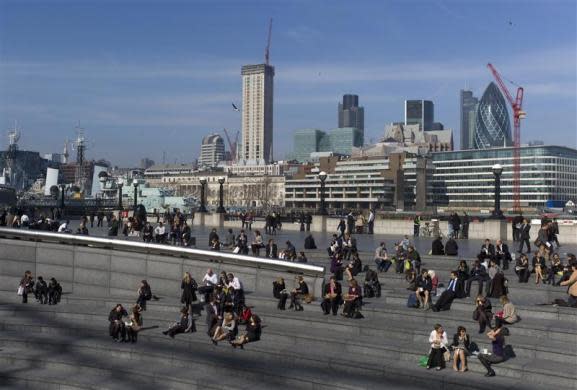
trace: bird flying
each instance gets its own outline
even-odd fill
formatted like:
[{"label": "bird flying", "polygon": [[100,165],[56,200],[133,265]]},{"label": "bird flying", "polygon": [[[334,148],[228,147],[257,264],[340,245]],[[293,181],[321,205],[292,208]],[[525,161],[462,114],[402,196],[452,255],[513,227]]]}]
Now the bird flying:
[{"label": "bird flying", "polygon": [[237,106],[233,103],[231,103],[234,110],[238,112],[239,110]]}]

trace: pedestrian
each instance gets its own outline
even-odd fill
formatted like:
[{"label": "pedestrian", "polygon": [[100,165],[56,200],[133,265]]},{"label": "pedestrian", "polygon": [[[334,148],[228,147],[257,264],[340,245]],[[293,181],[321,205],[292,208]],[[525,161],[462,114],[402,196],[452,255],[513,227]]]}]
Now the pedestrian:
[{"label": "pedestrian", "polygon": [[370,209],[368,220],[368,234],[374,234],[374,227],[375,217],[375,213],[373,209]]},{"label": "pedestrian", "polygon": [[31,271],[25,271],[24,275],[20,282],[20,284],[18,290],[18,294],[22,296],[22,303],[26,303],[28,302],[27,298],[29,293],[33,292],[34,282],[33,277]]},{"label": "pedestrian", "polygon": [[414,237],[418,237],[420,228],[421,220],[419,215],[415,215],[413,223],[414,227]]}]

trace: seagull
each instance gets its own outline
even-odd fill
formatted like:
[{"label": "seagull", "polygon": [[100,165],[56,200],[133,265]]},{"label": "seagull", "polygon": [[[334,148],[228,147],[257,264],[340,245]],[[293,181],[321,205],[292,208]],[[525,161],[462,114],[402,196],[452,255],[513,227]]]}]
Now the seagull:
[{"label": "seagull", "polygon": [[238,112],[239,112],[239,110],[237,106],[233,103],[231,103],[234,110]]},{"label": "seagull", "polygon": [[509,26],[513,26],[513,23],[510,19],[508,22]]}]

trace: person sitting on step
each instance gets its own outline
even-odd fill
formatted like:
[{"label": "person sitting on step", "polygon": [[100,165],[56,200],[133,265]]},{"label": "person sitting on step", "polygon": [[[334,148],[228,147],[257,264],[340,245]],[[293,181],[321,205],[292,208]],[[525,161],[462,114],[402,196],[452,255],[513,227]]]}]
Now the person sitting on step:
[{"label": "person sitting on step", "polygon": [[49,283],[48,286],[48,304],[51,305],[55,305],[59,303],[61,298],[62,292],[62,288],[55,278],[51,278]]},{"label": "person sitting on step", "polygon": [[358,252],[355,250],[353,254],[353,258],[345,268],[344,272],[345,272],[348,281],[352,280],[356,275],[362,271],[362,262],[359,257]]},{"label": "person sitting on step", "polygon": [[296,279],[297,284],[291,293],[291,301],[289,309],[293,309],[293,307],[295,311],[303,311],[303,307],[301,303],[300,304],[300,299],[304,299],[303,298],[310,293],[309,292],[308,286],[304,280],[303,276],[298,275]]},{"label": "person sitting on step", "polygon": [[138,296],[136,303],[137,304],[138,304],[143,311],[146,311],[146,305],[148,300],[152,299],[152,294],[150,286],[147,281],[148,280],[142,280],[139,288],[137,292]]},{"label": "person sitting on step", "polygon": [[142,316],[141,313],[142,309],[137,303],[132,309],[129,317],[129,321],[125,324],[127,332],[128,341],[132,343],[136,343],[137,341],[138,332],[140,331],[143,324]]},{"label": "person sitting on step", "polygon": [[288,291],[287,293],[285,282],[283,278],[279,277],[276,281],[273,282],[273,296],[278,300],[277,309],[282,310],[286,310],[286,302],[288,298]]},{"label": "person sitting on step", "polygon": [[46,282],[44,280],[42,276],[38,276],[37,279],[35,286],[34,294],[37,301],[42,304],[47,304],[48,302],[48,286]]},{"label": "person sitting on step", "polygon": [[324,286],[323,297],[323,302],[321,303],[321,307],[325,315],[329,315],[332,310],[332,314],[336,316],[340,305],[342,300],[342,289],[340,283],[337,282],[335,277],[331,275],[329,282]]},{"label": "person sitting on step", "polygon": [[187,307],[183,307],[180,311],[178,320],[170,326],[167,330],[162,332],[164,335],[168,335],[172,338],[174,338],[176,334],[184,333],[188,329],[189,325],[189,313]]},{"label": "person sitting on step", "polygon": [[429,342],[431,347],[426,367],[427,369],[436,368],[436,370],[440,370],[445,368],[445,359],[444,354],[449,351],[447,349],[448,342],[447,335],[443,328],[440,324],[436,324],[433,331],[431,331],[429,338]]},{"label": "person sitting on step", "polygon": [[416,295],[419,303],[419,307],[425,310],[429,308],[431,298],[432,282],[429,274],[427,270],[423,269],[420,275],[417,279],[416,284]]},{"label": "person sitting on step", "polygon": [[478,354],[477,356],[482,365],[487,369],[486,377],[492,377],[496,375],[494,370],[491,368],[492,364],[497,364],[502,362],[506,360],[504,348],[505,344],[505,336],[504,338],[506,332],[501,323],[498,323],[494,329],[487,333],[487,337],[491,340],[492,346],[492,354]]},{"label": "person sitting on step", "polygon": [[236,337],[237,329],[237,323],[233,314],[229,312],[224,314],[224,318],[222,322],[216,329],[211,339],[214,345],[218,345],[218,342],[226,339],[231,340]]},{"label": "person sitting on step", "polygon": [[450,310],[451,305],[456,296],[457,280],[458,282],[457,271],[451,271],[450,281],[447,288],[441,295],[435,304],[433,305],[432,310],[436,312]]},{"label": "person sitting on step", "polygon": [[262,328],[260,319],[257,315],[253,314],[250,318],[246,325],[246,332],[242,335],[231,341],[231,344],[234,348],[239,347],[244,350],[243,346],[248,343],[258,341],[260,340]]},{"label": "person sitting on step", "polygon": [[117,304],[111,311],[108,318],[109,322],[109,333],[113,340],[117,342],[126,342],[126,332],[125,325],[123,321],[123,317],[127,316],[128,314],[121,304]]},{"label": "person sitting on step", "polygon": [[445,255],[444,245],[443,244],[442,239],[439,235],[433,240],[432,245],[431,254],[435,256],[440,256]]},{"label": "person sitting on step", "polygon": [[453,343],[450,345],[454,352],[453,357],[453,370],[455,371],[464,372],[468,370],[467,363],[467,358],[470,354],[470,338],[463,326],[459,326],[456,333],[453,337]]},{"label": "person sitting on step", "polygon": [[361,289],[355,279],[351,279],[348,293],[344,297],[344,304],[343,311],[341,315],[345,317],[354,318],[360,310],[362,303],[362,294]]}]

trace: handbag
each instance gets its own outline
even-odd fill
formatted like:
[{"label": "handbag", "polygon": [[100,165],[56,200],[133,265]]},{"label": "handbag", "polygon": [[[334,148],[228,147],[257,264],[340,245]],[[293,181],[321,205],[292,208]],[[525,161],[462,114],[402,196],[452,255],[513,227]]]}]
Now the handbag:
[{"label": "handbag", "polygon": [[238,254],[240,251],[240,247],[238,246],[236,246],[232,252],[234,254]]},{"label": "handbag", "polygon": [[17,291],[17,295],[22,296],[24,292],[24,288],[23,286],[19,286]]}]

